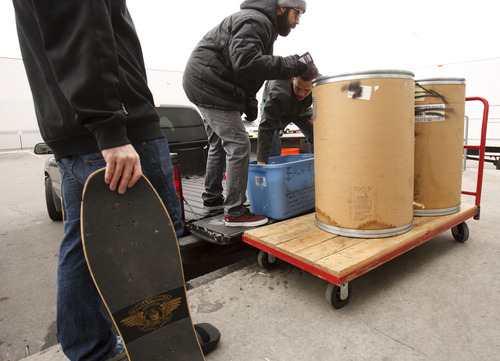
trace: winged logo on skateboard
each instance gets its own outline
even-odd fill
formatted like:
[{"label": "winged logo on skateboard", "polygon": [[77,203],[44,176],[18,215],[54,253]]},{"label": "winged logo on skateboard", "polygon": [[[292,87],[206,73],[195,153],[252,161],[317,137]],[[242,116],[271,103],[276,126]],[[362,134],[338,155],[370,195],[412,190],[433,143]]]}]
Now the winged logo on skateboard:
[{"label": "winged logo on skateboard", "polygon": [[164,326],[172,319],[174,310],[178,308],[183,298],[180,297],[173,299],[171,295],[160,295],[144,301],[132,308],[129,312],[130,315],[119,322],[128,327],[136,327],[143,332],[150,332],[158,329]]}]

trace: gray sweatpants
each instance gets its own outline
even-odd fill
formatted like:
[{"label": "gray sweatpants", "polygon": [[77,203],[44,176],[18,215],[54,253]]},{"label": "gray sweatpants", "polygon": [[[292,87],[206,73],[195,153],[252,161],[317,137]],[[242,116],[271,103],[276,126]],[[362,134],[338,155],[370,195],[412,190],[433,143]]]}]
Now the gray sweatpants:
[{"label": "gray sweatpants", "polygon": [[222,184],[224,169],[226,172],[226,196],[224,206],[224,214],[236,217],[244,213],[245,209],[243,205],[246,201],[246,192],[250,155],[250,141],[241,118],[241,114],[237,111],[225,111],[216,109],[206,108],[197,106],[203,117],[209,144],[208,157],[205,178],[205,191],[202,196],[203,200],[208,201],[212,201],[221,196],[223,191]]}]

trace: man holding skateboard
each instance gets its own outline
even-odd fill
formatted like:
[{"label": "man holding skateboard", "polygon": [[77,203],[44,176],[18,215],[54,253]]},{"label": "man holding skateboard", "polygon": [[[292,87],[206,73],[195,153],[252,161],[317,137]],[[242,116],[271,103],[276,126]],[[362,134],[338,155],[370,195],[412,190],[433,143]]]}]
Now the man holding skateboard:
[{"label": "man holding skateboard", "polygon": [[123,194],[138,181],[143,173],[156,189],[170,215],[177,237],[183,233],[179,199],[176,194],[168,144],[162,132],[147,81],[140,43],[124,0],[82,1],[34,0],[13,0],[20,46],[33,97],[40,131],[44,140],[53,150],[61,172],[64,215],[64,235],[59,253],[57,307],[57,332],[63,351],[70,360],[102,361],[124,359],[126,355],[120,340],[112,333],[110,320],[100,313],[101,300],[89,272],[83,252],[80,225],[80,207],[84,185],[89,175],[100,168],[105,167],[105,180],[111,190]]}]

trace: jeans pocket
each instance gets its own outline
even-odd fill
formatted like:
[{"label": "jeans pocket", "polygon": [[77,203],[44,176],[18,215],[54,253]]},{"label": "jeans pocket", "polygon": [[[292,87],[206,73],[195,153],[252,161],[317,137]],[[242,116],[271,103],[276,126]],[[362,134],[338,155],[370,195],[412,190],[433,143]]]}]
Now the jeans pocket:
[{"label": "jeans pocket", "polygon": [[59,160],[56,162],[58,166],[59,171],[61,176],[61,179],[63,179],[65,175],[67,168],[68,163],[67,158],[62,158],[64,159]]},{"label": "jeans pocket", "polygon": [[106,166],[105,160],[100,152],[96,152],[96,153],[83,154],[78,157],[88,166],[97,167],[101,168]]},{"label": "jeans pocket", "polygon": [[98,170],[106,167],[106,163],[101,153],[91,153],[89,154],[85,154],[79,155],[74,157],[72,168],[72,173],[75,178],[82,184],[84,184],[88,177],[94,172]]}]

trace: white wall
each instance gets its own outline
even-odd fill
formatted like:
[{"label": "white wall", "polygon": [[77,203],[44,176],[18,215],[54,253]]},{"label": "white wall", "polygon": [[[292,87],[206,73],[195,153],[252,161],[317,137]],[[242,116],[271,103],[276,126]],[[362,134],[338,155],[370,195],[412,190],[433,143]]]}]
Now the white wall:
[{"label": "white wall", "polygon": [[192,105],[187,98],[182,86],[182,72],[178,71],[148,70],[147,69],[148,84],[153,94],[155,105],[164,104]]},{"label": "white wall", "polygon": [[[0,150],[11,149],[29,149],[42,140],[39,134],[31,92],[23,64],[21,59],[0,58]],[[155,104],[176,104],[191,105],[182,88],[182,72],[157,70],[147,70],[148,83],[153,94]]]},{"label": "white wall", "polygon": [[[38,129],[30,89],[21,59],[0,58],[0,123],[0,149],[21,148],[21,142],[23,147],[31,147],[42,139],[38,136]],[[466,79],[466,95],[484,97],[489,101],[490,110],[487,138],[487,146],[500,146],[500,88],[498,84],[500,80],[500,58],[439,65],[408,69],[414,72],[417,80],[432,77],[458,77]],[[154,97],[155,104],[190,104],[182,88],[182,71],[147,70],[148,82]],[[482,107],[480,102],[467,102],[466,113],[470,118],[469,131],[469,144],[478,144],[482,114]]]},{"label": "white wall", "polygon": [[[466,96],[471,97],[475,96],[485,98],[489,103],[489,112],[487,132],[487,146],[500,146],[500,58],[494,58],[485,60],[471,61],[409,69],[415,73],[415,79],[451,77],[466,78]],[[469,144],[479,144],[483,107],[481,102],[475,101],[466,102],[466,115],[469,116],[469,132],[468,136]]]},{"label": "white wall", "polygon": [[31,93],[22,61],[18,59],[0,58],[0,131],[7,131],[30,130],[37,129],[37,127]]},{"label": "white wall", "polygon": [[22,61],[18,59],[0,58],[0,150],[11,149],[31,149],[37,143],[43,141],[38,130],[31,93]]}]

